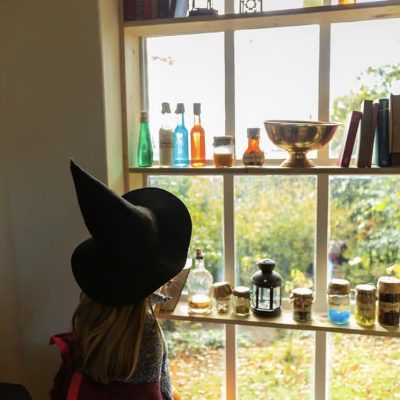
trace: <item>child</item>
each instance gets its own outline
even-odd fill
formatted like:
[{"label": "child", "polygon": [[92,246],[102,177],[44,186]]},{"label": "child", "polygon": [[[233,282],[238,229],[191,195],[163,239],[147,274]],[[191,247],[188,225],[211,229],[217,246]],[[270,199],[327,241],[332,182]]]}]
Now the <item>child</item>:
[{"label": "child", "polygon": [[71,261],[74,277],[82,291],[79,304],[72,318],[72,333],[53,336],[50,343],[58,345],[62,353],[63,362],[56,376],[50,395],[52,400],[122,400],[126,399],[149,400],[172,400],[173,396],[169,376],[166,342],[152,308],[152,303],[162,300],[162,296],[153,293],[178,273],[185,265],[191,234],[191,218],[185,205],[176,197],[167,191],[156,188],[146,188],[131,191],[120,197],[71,161],[71,170],[80,207],[85,223],[92,237],[80,244],[74,251]]}]

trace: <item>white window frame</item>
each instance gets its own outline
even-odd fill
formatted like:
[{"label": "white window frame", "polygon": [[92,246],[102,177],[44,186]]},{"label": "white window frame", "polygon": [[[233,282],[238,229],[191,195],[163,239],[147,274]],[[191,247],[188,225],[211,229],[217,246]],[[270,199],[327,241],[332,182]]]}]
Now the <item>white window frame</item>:
[{"label": "white window frame", "polygon": [[[125,79],[123,83],[124,105],[126,139],[126,148],[134,148],[127,143],[136,141],[135,133],[138,123],[137,119],[142,105],[147,105],[147,81],[145,57],[146,50],[145,41],[138,37],[146,35],[146,22],[130,24],[138,30],[133,34],[125,34],[123,46],[125,73]],[[316,221],[315,288],[316,295],[314,311],[323,312],[326,308],[327,259],[329,227],[329,177],[332,172],[318,169],[311,173],[317,177]],[[235,173],[223,173],[217,171],[210,174],[223,175],[224,213],[223,218],[224,232],[225,280],[235,282],[234,178]],[[319,61],[319,89],[318,116],[319,120],[329,120],[330,94],[330,69],[331,23],[320,23]],[[317,400],[328,398],[327,339],[327,332],[315,330],[315,344],[312,387],[312,397]],[[225,52],[225,97],[226,131],[235,133],[234,58],[234,31],[228,30],[224,32]],[[225,388],[225,400],[236,400],[236,330],[234,324],[225,324],[226,349],[225,354],[226,377]],[[147,186],[147,176],[159,174],[168,175],[168,171],[141,171],[131,167],[133,174],[129,174],[129,188]],[[335,164],[335,160],[329,158],[329,148],[326,146],[317,152],[316,164],[327,166]],[[392,16],[400,17],[400,2],[396,1],[380,2],[383,9],[385,5],[393,5]],[[372,174],[400,174],[400,168],[365,172]],[[354,13],[358,6],[349,6],[348,17],[342,20],[354,21],[359,20]],[[225,14],[233,14],[233,1],[225,0]],[[136,87],[136,96],[140,101],[132,100],[132,94],[128,93],[132,87]],[[199,168],[196,172],[184,171],[183,173],[203,175]],[[376,19],[389,17],[380,15],[377,6]],[[276,169],[266,174],[280,174]],[[138,60],[138,54],[142,55],[140,63]],[[162,26],[159,32],[166,32]],[[325,4],[329,6],[329,0],[325,0]],[[194,31],[201,28],[194,26]],[[300,16],[299,25],[303,22]],[[125,167],[128,171],[128,161]],[[375,19],[369,17],[361,19]],[[141,88],[139,95],[137,88]],[[339,174],[333,170],[332,174]],[[400,336],[399,332],[393,336]],[[179,174],[175,171],[172,175]],[[179,29],[175,30],[179,35]]]}]

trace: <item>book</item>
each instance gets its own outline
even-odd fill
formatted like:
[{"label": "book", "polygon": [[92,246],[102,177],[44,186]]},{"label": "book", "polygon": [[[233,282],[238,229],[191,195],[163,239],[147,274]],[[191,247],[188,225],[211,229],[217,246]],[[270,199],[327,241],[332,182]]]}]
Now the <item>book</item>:
[{"label": "book", "polygon": [[392,94],[390,96],[389,116],[390,128],[389,126],[390,142],[390,150],[391,166],[400,166],[400,94],[396,95]]},{"label": "book", "polygon": [[341,143],[341,147],[338,159],[337,164],[342,167],[349,167],[357,133],[362,116],[362,112],[354,110],[349,113],[346,120],[345,129],[342,139]]},{"label": "book", "polygon": [[169,17],[170,9],[170,1],[168,0],[157,0],[157,17],[160,18],[167,18]]},{"label": "book", "polygon": [[374,140],[375,136],[375,130],[378,112],[378,104],[369,99],[363,101],[363,108],[361,122],[359,139],[358,148],[357,163],[357,167],[362,168],[370,167],[372,162],[372,157]]},{"label": "book", "polygon": [[390,166],[390,155],[389,151],[390,147],[389,136],[389,98],[383,98],[378,100],[378,115],[375,133],[374,152],[373,154],[374,164],[380,167],[386,167]]},{"label": "book", "polygon": [[136,19],[136,5],[135,0],[124,0],[123,3],[123,9],[124,21],[131,21]]}]

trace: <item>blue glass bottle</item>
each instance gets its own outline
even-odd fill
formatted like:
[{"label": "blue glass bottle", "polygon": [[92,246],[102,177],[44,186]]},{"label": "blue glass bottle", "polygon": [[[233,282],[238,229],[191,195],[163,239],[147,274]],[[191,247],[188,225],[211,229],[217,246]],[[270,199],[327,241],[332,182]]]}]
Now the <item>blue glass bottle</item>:
[{"label": "blue glass bottle", "polygon": [[173,136],[173,167],[187,167],[189,164],[189,138],[188,131],[185,126],[184,121],[184,113],[185,111],[183,103],[178,103],[175,113],[177,114],[178,118],[177,125],[174,131]]}]

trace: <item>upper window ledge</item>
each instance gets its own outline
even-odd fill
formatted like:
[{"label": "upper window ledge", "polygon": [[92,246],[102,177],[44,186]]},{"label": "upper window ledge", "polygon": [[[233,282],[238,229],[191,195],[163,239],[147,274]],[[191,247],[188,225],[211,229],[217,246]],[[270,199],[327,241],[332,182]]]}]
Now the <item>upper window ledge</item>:
[{"label": "upper window ledge", "polygon": [[125,34],[141,37],[188,34],[199,33],[222,32],[246,29],[257,29],[275,27],[346,22],[400,17],[400,0],[391,0],[343,5],[338,5],[279,10],[250,14],[236,14],[212,16],[205,16],[178,18],[156,19],[124,22]]},{"label": "upper window ledge", "polygon": [[217,168],[212,166],[208,166],[196,168],[195,167],[179,168],[168,168],[155,166],[144,168],[130,168],[130,173],[135,174],[140,173],[150,175],[395,175],[400,174],[400,167],[392,167],[382,168],[378,167],[364,168],[360,168],[354,167],[344,168],[336,166],[320,166],[309,168],[288,168],[276,166],[250,167],[237,166],[225,168]]}]

